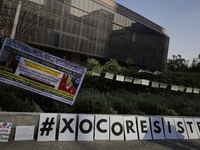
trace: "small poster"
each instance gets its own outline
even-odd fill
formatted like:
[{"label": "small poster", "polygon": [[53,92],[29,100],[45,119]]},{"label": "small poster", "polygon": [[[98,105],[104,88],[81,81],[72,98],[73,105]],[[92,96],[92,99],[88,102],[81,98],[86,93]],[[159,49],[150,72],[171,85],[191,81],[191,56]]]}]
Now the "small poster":
[{"label": "small poster", "polygon": [[0,142],[8,142],[9,137],[12,125],[12,123],[4,123],[0,122]]},{"label": "small poster", "polygon": [[33,140],[34,134],[34,126],[17,126],[16,129],[15,136],[14,140],[16,141],[23,140]]}]

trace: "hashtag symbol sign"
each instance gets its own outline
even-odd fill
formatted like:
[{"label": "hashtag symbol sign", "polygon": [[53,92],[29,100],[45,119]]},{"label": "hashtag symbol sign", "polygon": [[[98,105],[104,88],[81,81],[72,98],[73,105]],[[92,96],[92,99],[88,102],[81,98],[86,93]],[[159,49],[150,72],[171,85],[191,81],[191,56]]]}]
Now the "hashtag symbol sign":
[{"label": "hashtag symbol sign", "polygon": [[53,130],[52,125],[54,125],[55,124],[54,119],[55,118],[51,118],[51,121],[49,121],[49,118],[46,118],[45,122],[42,123],[43,127],[43,128],[40,129],[41,133],[41,136],[43,136],[46,131],[46,136],[48,136],[51,130],[52,131]]}]

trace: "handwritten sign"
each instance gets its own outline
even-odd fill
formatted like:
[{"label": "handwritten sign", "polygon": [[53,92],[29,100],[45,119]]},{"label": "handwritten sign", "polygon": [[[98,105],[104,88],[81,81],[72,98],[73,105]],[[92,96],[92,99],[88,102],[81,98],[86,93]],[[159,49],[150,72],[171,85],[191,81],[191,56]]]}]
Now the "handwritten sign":
[{"label": "handwritten sign", "polygon": [[33,140],[34,134],[34,126],[17,126],[16,129],[15,136],[14,140],[16,141],[23,140]]}]

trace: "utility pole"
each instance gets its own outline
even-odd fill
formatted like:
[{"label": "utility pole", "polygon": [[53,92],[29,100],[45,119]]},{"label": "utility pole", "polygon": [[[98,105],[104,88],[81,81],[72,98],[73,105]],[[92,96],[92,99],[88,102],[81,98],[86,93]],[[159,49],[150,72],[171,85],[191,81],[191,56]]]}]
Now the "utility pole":
[{"label": "utility pole", "polygon": [[16,29],[18,22],[21,8],[22,3],[20,0],[17,6],[17,10],[15,16],[14,22],[11,34],[11,38],[14,39],[15,37]]}]

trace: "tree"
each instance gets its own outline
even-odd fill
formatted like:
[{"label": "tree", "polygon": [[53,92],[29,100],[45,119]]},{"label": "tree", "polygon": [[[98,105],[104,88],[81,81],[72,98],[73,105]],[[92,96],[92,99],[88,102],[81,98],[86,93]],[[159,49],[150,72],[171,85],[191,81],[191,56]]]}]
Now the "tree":
[{"label": "tree", "polygon": [[182,72],[184,72],[188,70],[188,66],[189,60],[185,60],[184,57],[183,59],[179,53],[176,57],[176,55],[172,55],[172,59],[168,59],[167,62],[167,71]]}]

